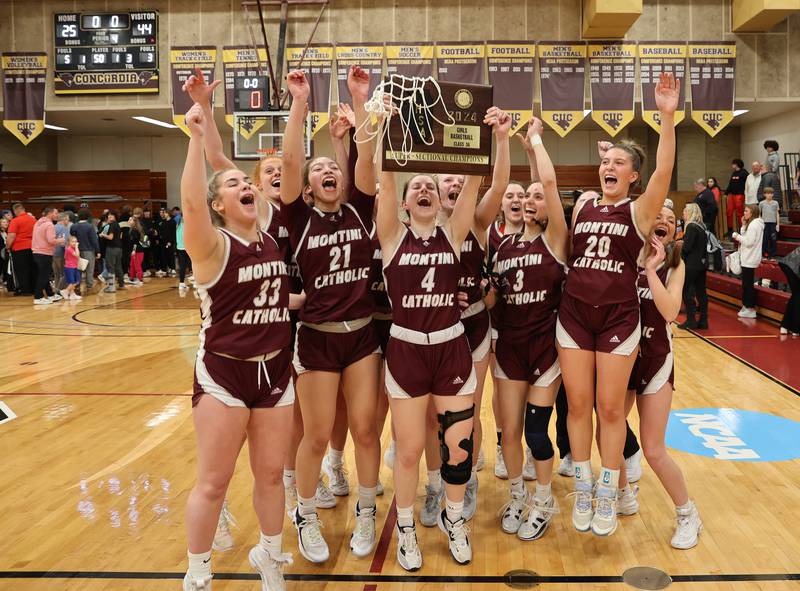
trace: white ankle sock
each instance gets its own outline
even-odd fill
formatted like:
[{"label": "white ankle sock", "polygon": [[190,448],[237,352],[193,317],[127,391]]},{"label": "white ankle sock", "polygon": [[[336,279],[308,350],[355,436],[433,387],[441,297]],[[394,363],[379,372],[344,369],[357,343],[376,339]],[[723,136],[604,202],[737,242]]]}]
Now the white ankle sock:
[{"label": "white ankle sock", "polygon": [[442,481],[441,474],[440,470],[427,470],[428,479],[428,483],[433,489],[437,491],[441,490],[442,486]]},{"label": "white ankle sock", "polygon": [[446,512],[447,518],[452,524],[462,517],[463,510],[464,504],[463,500],[459,502],[452,501],[448,498],[446,498]]},{"label": "white ankle sock", "polygon": [[261,532],[260,535],[259,545],[262,547],[273,557],[279,556],[282,552],[282,532],[275,535],[267,535]]},{"label": "white ankle sock", "polygon": [[376,503],[376,499],[377,487],[366,487],[359,485],[358,489],[359,503],[359,508],[366,508],[375,507]]},{"label": "white ankle sock", "polygon": [[413,526],[414,522],[413,516],[414,512],[414,508],[413,505],[408,507],[397,507],[397,523],[399,527],[408,527]]},{"label": "white ankle sock", "polygon": [[521,475],[517,477],[509,480],[510,489],[511,493],[524,494],[524,481]]},{"label": "white ankle sock", "polygon": [[297,499],[298,501],[298,508],[300,516],[316,513],[316,497],[304,498],[298,495]]},{"label": "white ankle sock", "polygon": [[534,496],[536,500],[543,502],[550,498],[552,494],[552,488],[551,484],[542,485],[537,482],[535,486],[535,491]]},{"label": "white ankle sock", "polygon": [[686,504],[685,504],[681,506],[676,506],[676,510],[680,513],[685,515],[691,513],[692,510],[694,506],[693,500],[689,499]]},{"label": "white ankle sock", "polygon": [[578,481],[591,481],[593,476],[592,474],[591,461],[587,460],[588,461],[574,461],[573,463],[575,470],[575,479]]},{"label": "white ankle sock", "polygon": [[620,470],[612,470],[601,466],[601,468],[599,476],[598,485],[606,488],[617,489],[619,484]]},{"label": "white ankle sock", "polygon": [[328,456],[330,465],[335,467],[339,467],[343,465],[343,458],[344,450],[337,450],[331,447],[328,451]]},{"label": "white ankle sock", "polygon": [[187,551],[189,565],[187,573],[194,579],[206,578],[211,576],[211,550],[204,553],[196,554]]},{"label": "white ankle sock", "polygon": [[283,469],[283,482],[284,488],[288,488],[294,486],[296,482],[295,470]]}]

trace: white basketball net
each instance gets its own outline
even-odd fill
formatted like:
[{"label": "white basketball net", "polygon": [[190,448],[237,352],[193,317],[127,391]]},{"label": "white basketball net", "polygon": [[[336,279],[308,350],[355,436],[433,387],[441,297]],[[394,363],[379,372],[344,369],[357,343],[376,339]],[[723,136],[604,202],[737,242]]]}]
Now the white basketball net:
[{"label": "white basketball net", "polygon": [[[374,161],[376,161],[384,139],[388,134],[389,140],[388,151],[392,153],[395,161],[399,166],[405,166],[414,148],[414,137],[420,137],[425,145],[433,145],[433,139],[428,132],[432,127],[430,123],[435,122],[443,126],[454,125],[455,121],[446,107],[438,83],[431,77],[409,77],[397,74],[393,74],[388,81],[381,81],[373,92],[372,98],[365,103],[365,110],[370,115],[357,131],[363,131],[365,139],[360,142],[376,141]],[[398,120],[402,130],[402,143],[398,150],[393,146],[389,127],[394,120]],[[409,117],[410,121],[402,116],[404,106],[416,109],[424,115],[425,129],[421,129],[417,117]],[[433,108],[440,102],[448,121],[442,121],[433,112]],[[433,99],[430,103],[424,89],[425,85],[430,85],[434,90]],[[401,116],[390,117],[395,108]]]}]

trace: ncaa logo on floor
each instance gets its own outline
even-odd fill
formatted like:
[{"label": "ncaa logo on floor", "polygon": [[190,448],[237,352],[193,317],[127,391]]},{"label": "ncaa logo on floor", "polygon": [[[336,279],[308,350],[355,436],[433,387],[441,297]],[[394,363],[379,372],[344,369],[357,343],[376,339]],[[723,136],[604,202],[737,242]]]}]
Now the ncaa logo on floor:
[{"label": "ncaa logo on floor", "polygon": [[726,408],[675,409],[671,412],[666,434],[666,442],[669,447],[689,453],[725,460],[761,462],[791,460],[800,458],[800,423],[783,417],[754,411]]}]

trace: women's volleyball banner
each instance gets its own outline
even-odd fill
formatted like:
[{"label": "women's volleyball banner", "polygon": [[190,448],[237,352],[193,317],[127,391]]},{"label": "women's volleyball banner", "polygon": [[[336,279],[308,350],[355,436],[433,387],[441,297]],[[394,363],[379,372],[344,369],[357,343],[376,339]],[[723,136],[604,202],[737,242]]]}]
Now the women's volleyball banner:
[{"label": "women's volleyball banner", "polygon": [[631,43],[615,42],[606,42],[601,44],[591,43],[587,46],[590,71],[590,88],[592,119],[611,136],[615,136],[634,119],[634,108],[636,45]]},{"label": "women's volleyball banner", "polygon": [[511,136],[525,126],[533,113],[535,63],[536,49],[535,44],[522,41],[488,41],[486,45],[486,53],[488,65],[489,84],[493,85],[495,105],[509,113],[512,118]]},{"label": "women's volleyball banner", "polygon": [[685,118],[686,84],[686,65],[687,47],[685,43],[654,42],[640,42],[638,48],[640,71],[640,83],[643,119],[649,125],[657,132],[661,132],[661,119],[655,100],[655,89],[661,73],[672,73],[680,86],[679,103],[674,116],[675,126]]},{"label": "women's volleyball banner", "polygon": [[199,66],[202,70],[207,83],[211,84],[215,79],[216,47],[209,46],[201,47],[172,47],[170,51],[172,108],[173,114],[173,123],[179,127],[185,134],[191,135],[188,127],[185,122],[185,114],[192,107],[193,102],[190,96],[182,90],[183,83],[195,72],[195,68]]},{"label": "women's volleyball banner", "polygon": [[337,65],[338,101],[344,103],[353,103],[347,84],[347,75],[351,65],[359,66],[368,73],[370,81],[369,85],[370,95],[381,80],[383,72],[383,66],[384,48],[382,44],[363,44],[359,45],[347,44],[337,45],[335,51]]},{"label": "women's volleyball banner", "polygon": [[47,54],[38,52],[11,52],[2,54],[2,69],[4,116],[3,126],[26,146],[44,131],[45,120],[45,90],[47,70]]},{"label": "women's volleyball banner", "polygon": [[433,76],[434,43],[387,43],[385,48],[387,61],[387,72],[389,76],[396,74],[411,77],[426,77]]},{"label": "women's volleyball banner", "polygon": [[311,44],[306,50],[304,45],[294,44],[288,44],[286,52],[289,70],[301,69],[305,71],[311,88],[309,106],[311,113],[311,138],[328,123],[330,118],[329,114],[332,68],[334,49],[332,44]]},{"label": "women's volleyball banner", "polygon": [[545,42],[538,45],[539,72],[541,89],[542,119],[563,138],[584,119],[584,98],[586,55],[587,49],[585,43],[571,43]]},{"label": "women's volleyball banner", "polygon": [[734,119],[736,46],[734,42],[690,42],[688,50],[692,103],[692,119],[712,137],[713,137]]},{"label": "women's volleyball banner", "polygon": [[442,81],[460,83],[484,84],[485,54],[485,47],[483,42],[445,42],[436,46],[436,52],[438,76],[438,80]]},{"label": "women's volleyball banner", "polygon": [[[262,47],[258,47],[258,59],[253,48],[246,46],[223,47],[223,63],[225,98],[225,121],[229,126],[234,127],[234,114],[236,110],[236,79],[252,80],[268,79],[266,50]],[[255,133],[265,125],[266,120],[262,118],[248,117],[239,117],[239,134],[246,139],[250,139]],[[258,110],[268,110],[270,101],[269,90],[269,82],[261,93],[256,95],[262,97],[262,104]],[[254,105],[250,103],[249,108],[255,109]]]}]

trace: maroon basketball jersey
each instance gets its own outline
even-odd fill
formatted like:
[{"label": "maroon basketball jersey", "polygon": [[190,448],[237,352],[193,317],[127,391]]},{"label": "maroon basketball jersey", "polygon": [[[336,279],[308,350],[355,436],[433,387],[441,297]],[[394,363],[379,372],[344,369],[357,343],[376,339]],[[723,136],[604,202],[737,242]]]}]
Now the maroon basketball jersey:
[{"label": "maroon basketball jersey", "polygon": [[[641,269],[638,278],[638,291],[640,302],[642,337],[640,341],[640,357],[654,357],[666,355],[672,351],[672,335],[669,325],[658,310],[654,301],[645,270]],[[672,271],[663,265],[657,272],[658,277],[665,286]]]},{"label": "maroon basketball jersey", "polygon": [[437,226],[431,236],[426,239],[416,235],[410,227],[406,228],[395,253],[383,271],[393,314],[393,323],[404,328],[427,333],[448,328],[460,322],[460,312],[456,299],[462,269],[450,240],[441,226]]},{"label": "maroon basketball jersey", "polygon": [[263,229],[276,240],[279,246],[285,254],[285,260],[287,264],[287,270],[289,279],[290,293],[295,294],[301,293],[303,289],[297,265],[292,254],[288,229],[282,218],[281,208],[277,205],[270,201],[267,220]]},{"label": "maroon basketball jersey", "polygon": [[225,240],[227,253],[223,269],[218,278],[213,283],[197,286],[201,302],[201,314],[200,347],[206,350],[242,359],[248,359],[288,347],[290,339],[290,323],[288,307],[289,287],[286,265],[282,251],[272,236],[260,231],[258,241],[249,244],[235,235],[221,228]]},{"label": "maroon basketball jersey", "polygon": [[523,331],[528,334],[550,330],[554,327],[565,274],[565,265],[554,256],[542,234],[531,240],[523,240],[521,234],[509,235],[501,244],[495,257],[494,270],[505,279],[505,293],[498,297],[498,330]]},{"label": "maroon basketball jersey", "polygon": [[491,253],[497,253],[500,245],[505,237],[504,231],[505,229],[505,224],[498,221],[496,221],[490,225],[488,233],[488,240],[489,248]]},{"label": "maroon basketball jersey", "polygon": [[480,285],[481,283],[483,266],[486,256],[483,243],[475,234],[473,230],[470,230],[462,244],[460,256],[461,274],[458,284],[459,291],[464,291],[468,297],[467,303],[471,305],[481,300],[483,295]]},{"label": "maroon basketball jersey", "polygon": [[603,305],[633,301],[637,299],[637,287],[638,274],[637,261],[644,242],[643,237],[636,226],[634,212],[635,204],[627,198],[614,205],[601,205],[597,198],[585,202],[577,216],[572,234],[572,247],[565,291],[577,299],[593,305]]},{"label": "maroon basketball jersey", "polygon": [[382,256],[382,252],[379,240],[373,225],[372,248],[372,264],[370,274],[370,290],[374,299],[375,303],[376,312],[386,314],[391,313],[391,306],[388,296],[383,275]]}]

